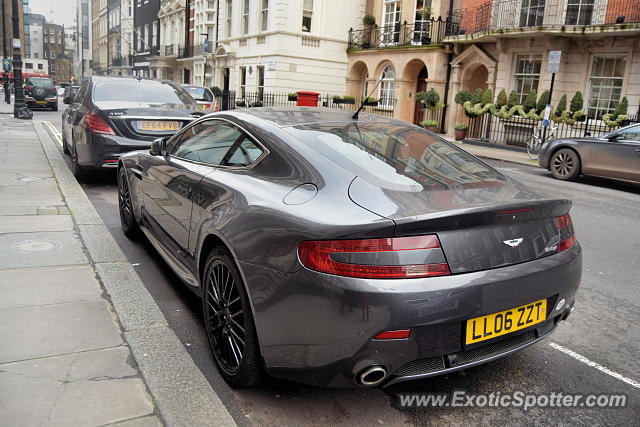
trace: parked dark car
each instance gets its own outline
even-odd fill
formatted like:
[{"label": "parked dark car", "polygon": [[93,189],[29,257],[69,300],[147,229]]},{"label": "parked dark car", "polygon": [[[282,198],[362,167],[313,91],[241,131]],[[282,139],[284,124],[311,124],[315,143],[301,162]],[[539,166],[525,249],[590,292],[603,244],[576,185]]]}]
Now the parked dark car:
[{"label": "parked dark car", "polygon": [[54,111],[58,111],[58,93],[52,79],[43,77],[30,77],[27,81],[24,88],[24,94],[25,102],[29,108],[33,108],[35,106],[49,108]]},{"label": "parked dark car", "polygon": [[194,119],[204,115],[194,100],[180,85],[175,83],[133,78],[107,77],[93,77],[83,83],[75,97],[67,102],[72,102],[63,114],[62,125],[63,148],[64,152],[71,155],[74,175],[81,180],[89,169],[117,167],[119,157],[124,153],[135,150],[149,148],[153,139],[172,135]]},{"label": "parked dark car", "polygon": [[574,236],[569,200],[549,198],[514,181],[439,136],[405,122],[362,113],[356,120],[348,111],[312,107],[243,109],[206,115],[169,138],[155,140],[150,149],[121,156],[118,171],[118,196],[123,232],[134,238],[140,229],[185,284],[202,298],[203,316],[211,350],[223,377],[234,386],[255,385],[264,373],[315,385],[349,387],[383,386],[467,368],[499,358],[543,339],[572,312],[581,274],[581,249]]},{"label": "parked dark car", "polygon": [[549,141],[543,145],[538,160],[540,166],[551,171],[555,178],[563,180],[574,180],[582,174],[640,183],[640,123],[624,127],[598,138],[562,138]]}]

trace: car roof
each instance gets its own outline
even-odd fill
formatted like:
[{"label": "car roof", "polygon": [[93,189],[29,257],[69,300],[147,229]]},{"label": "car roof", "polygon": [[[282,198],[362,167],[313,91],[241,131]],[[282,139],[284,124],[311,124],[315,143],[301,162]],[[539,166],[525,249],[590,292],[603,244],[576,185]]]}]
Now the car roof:
[{"label": "car roof", "polygon": [[[353,121],[352,117],[355,111],[334,108],[318,107],[274,107],[248,108],[226,111],[224,113],[234,115],[241,119],[249,121],[251,116],[271,123],[279,127],[284,127],[295,126],[314,123],[339,122],[349,122]],[[408,125],[408,123],[394,119],[361,112],[359,114],[358,121],[363,122],[369,121],[384,122]]]}]

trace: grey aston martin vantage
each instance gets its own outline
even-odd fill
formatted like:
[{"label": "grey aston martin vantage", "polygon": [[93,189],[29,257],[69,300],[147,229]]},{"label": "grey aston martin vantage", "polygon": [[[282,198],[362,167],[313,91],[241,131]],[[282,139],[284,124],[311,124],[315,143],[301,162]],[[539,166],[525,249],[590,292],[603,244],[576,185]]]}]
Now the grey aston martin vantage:
[{"label": "grey aston martin vantage", "polygon": [[204,321],[212,353],[222,376],[233,386],[252,386],[265,374],[316,385],[342,387],[386,386],[405,380],[424,378],[488,362],[526,347],[548,336],[572,311],[581,276],[581,249],[574,236],[569,200],[548,198],[514,181],[433,133],[397,120],[339,110],[310,107],[244,109],[210,114],[188,125],[171,137],[154,141],[150,149],[120,156],[118,171],[119,206],[123,232],[131,238],[142,232],[186,285],[201,297]]}]

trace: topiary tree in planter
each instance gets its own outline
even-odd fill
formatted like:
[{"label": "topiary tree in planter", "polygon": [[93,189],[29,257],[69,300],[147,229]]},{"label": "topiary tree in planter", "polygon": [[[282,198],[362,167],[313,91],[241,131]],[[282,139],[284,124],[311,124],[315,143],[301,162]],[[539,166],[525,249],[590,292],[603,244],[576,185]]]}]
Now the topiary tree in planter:
[{"label": "topiary tree in planter", "polygon": [[559,117],[566,109],[567,101],[567,96],[565,93],[560,99],[557,106],[556,110],[555,115]]},{"label": "topiary tree in planter", "polygon": [[528,112],[529,111],[536,108],[536,104],[537,94],[535,90],[532,90],[528,92],[528,93],[523,104],[524,110]]},{"label": "topiary tree in planter", "polygon": [[438,122],[435,120],[427,120],[420,122],[421,126],[430,131],[435,133],[437,130]]},{"label": "topiary tree in planter", "polygon": [[[426,92],[424,96],[420,101],[426,108],[432,111],[436,111],[444,107],[444,104],[440,101],[440,97],[438,93],[432,88]],[[416,96],[417,98],[417,93]]]},{"label": "topiary tree in planter", "polygon": [[376,21],[374,16],[372,15],[365,15],[362,21],[364,25],[370,26],[375,25]]},{"label": "topiary tree in planter", "polygon": [[458,104],[462,105],[466,102],[468,101],[472,101],[473,97],[473,94],[467,90],[460,90],[456,95],[454,99],[454,101]]},{"label": "topiary tree in planter", "polygon": [[506,105],[507,105],[508,100],[507,95],[505,89],[502,89],[499,93],[497,97],[496,104],[497,108],[500,108]]},{"label": "topiary tree in planter", "polygon": [[570,112],[575,113],[582,110],[583,108],[583,99],[581,91],[577,91],[571,101],[570,106]]},{"label": "topiary tree in planter", "polygon": [[627,97],[623,97],[623,98],[618,104],[612,114],[607,114],[603,115],[602,119],[605,124],[610,127],[616,127],[622,124],[629,119],[628,114],[627,116],[628,102]]},{"label": "topiary tree in planter", "polygon": [[468,130],[468,126],[464,124],[458,123],[456,123],[454,127],[454,136],[456,141],[460,141],[465,139],[467,135]]},{"label": "topiary tree in planter", "polygon": [[538,113],[540,113],[546,109],[546,105],[549,104],[550,98],[549,100],[549,95],[550,95],[548,90],[545,90],[541,95],[537,103],[536,109]]},{"label": "topiary tree in planter", "polygon": [[507,105],[510,108],[515,106],[519,104],[519,98],[517,92],[514,90],[512,90],[509,95]]},{"label": "topiary tree in planter", "polygon": [[477,88],[473,95],[473,99],[471,100],[472,104],[476,105],[474,104],[482,103],[482,100],[483,92],[481,88]]},{"label": "topiary tree in planter", "polygon": [[491,89],[489,88],[487,88],[482,97],[482,105],[484,106],[493,102],[493,94]]}]

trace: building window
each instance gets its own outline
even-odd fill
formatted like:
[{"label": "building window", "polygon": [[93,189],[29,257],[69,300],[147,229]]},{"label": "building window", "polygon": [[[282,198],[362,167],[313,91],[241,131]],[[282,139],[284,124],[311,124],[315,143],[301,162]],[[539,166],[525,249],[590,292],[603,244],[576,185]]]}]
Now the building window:
[{"label": "building window", "polygon": [[263,100],[264,88],[264,70],[265,72],[264,66],[258,66],[257,68],[256,66],[257,74],[257,83],[258,95],[258,99],[262,101]]},{"label": "building window", "polygon": [[54,36],[50,36],[49,40],[50,42],[50,44],[55,44],[55,38]]},{"label": "building window", "polygon": [[621,99],[621,92],[623,84],[626,65],[626,56],[594,56],[592,62],[589,83],[589,98],[587,106],[587,113],[590,118],[599,119],[605,114],[611,113]]},{"label": "building window", "polygon": [[591,23],[594,5],[594,0],[567,0],[566,20],[565,25],[591,25]]},{"label": "building window", "polygon": [[158,30],[158,21],[154,21],[152,25],[152,33],[151,46],[157,46],[158,44],[157,40]]},{"label": "building window", "polygon": [[384,0],[383,8],[382,35],[382,44],[387,44],[396,43],[399,41],[400,25],[401,15],[400,0]]},{"label": "building window", "polygon": [[43,70],[43,64],[39,63],[41,64],[37,64],[38,70]]},{"label": "building window", "polygon": [[[144,48],[145,51],[149,50],[150,46],[149,39],[149,24],[145,24],[144,26],[143,33],[144,41],[146,41]],[[153,43],[152,39],[151,42],[152,43]]]},{"label": "building window", "polygon": [[33,65],[32,63],[26,62],[25,65],[26,69],[33,69]]},{"label": "building window", "polygon": [[269,0],[262,0],[261,19],[261,31],[267,31],[268,27],[268,16]]},{"label": "building window", "polygon": [[542,59],[541,55],[516,55],[516,64],[514,76],[514,86],[519,98],[519,104],[523,103],[530,90],[537,90],[539,81]]},{"label": "building window", "polygon": [[313,0],[303,0],[303,4],[302,27],[302,32],[311,32],[311,28],[313,11]]},{"label": "building window", "polygon": [[247,71],[246,67],[240,67],[240,98],[244,100],[246,93],[246,75]]},{"label": "building window", "polygon": [[48,51],[45,50],[44,53],[44,58],[47,59],[48,59]]},{"label": "building window", "polygon": [[45,35],[48,34],[48,30],[49,29],[45,28],[44,27],[43,32]]},{"label": "building window", "polygon": [[520,27],[537,26],[543,25],[545,4],[545,0],[522,0],[520,16]]},{"label": "building window", "polygon": [[380,104],[378,105],[382,108],[393,109],[395,102],[395,71],[393,65],[387,65],[382,71],[380,76],[381,82],[379,89],[378,96]]},{"label": "building window", "polygon": [[55,52],[56,51],[51,51],[50,54],[50,58],[54,60],[55,60],[56,57]]},{"label": "building window", "polygon": [[362,98],[364,98],[368,96],[369,95],[368,90],[368,83],[369,77],[368,72],[366,72],[363,79],[362,85],[363,89],[362,94]]},{"label": "building window", "polygon": [[232,0],[227,0],[227,2],[226,25],[227,37],[231,37],[232,31]]},{"label": "building window", "polygon": [[249,30],[249,0],[244,0],[243,5],[243,14],[242,18],[243,24],[243,34],[248,34]]},{"label": "building window", "polygon": [[57,44],[61,44],[61,38],[59,37],[57,37]]},{"label": "building window", "polygon": [[38,59],[39,58],[39,54],[38,52],[34,52],[33,54],[35,59]]},{"label": "building window", "polygon": [[142,27],[138,27],[137,35],[138,45],[138,52],[142,52],[143,50],[143,36]]}]

